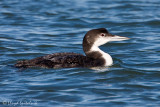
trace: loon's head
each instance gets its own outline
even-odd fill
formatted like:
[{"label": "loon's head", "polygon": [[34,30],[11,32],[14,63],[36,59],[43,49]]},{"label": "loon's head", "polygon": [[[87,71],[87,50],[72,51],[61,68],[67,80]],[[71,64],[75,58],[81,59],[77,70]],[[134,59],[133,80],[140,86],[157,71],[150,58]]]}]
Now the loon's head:
[{"label": "loon's head", "polygon": [[[111,34],[106,30],[108,29],[103,28],[99,28],[97,29],[93,29],[87,32],[83,39],[83,49],[86,55],[90,57],[92,57],[93,54],[90,54],[94,52],[100,53],[102,53],[98,55],[98,57],[103,56],[101,55],[105,53],[98,48],[98,47],[108,42],[113,41],[120,41],[129,39],[129,38],[116,35]],[[95,57],[94,55],[93,57]]]},{"label": "loon's head", "polygon": [[120,41],[130,39],[128,37],[124,37],[116,35],[111,34],[106,30],[108,29],[103,28],[99,28],[97,29],[93,29],[87,32],[83,40],[83,47],[87,46],[85,45],[92,46],[97,46],[98,47],[102,45],[108,43],[106,42],[115,41]]}]

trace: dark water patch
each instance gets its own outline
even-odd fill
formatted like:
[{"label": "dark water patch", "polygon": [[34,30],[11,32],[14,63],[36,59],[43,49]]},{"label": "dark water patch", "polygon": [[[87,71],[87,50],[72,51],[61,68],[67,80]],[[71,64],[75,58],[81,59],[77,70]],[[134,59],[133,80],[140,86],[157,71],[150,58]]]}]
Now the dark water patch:
[{"label": "dark water patch", "polygon": [[51,47],[55,47],[52,45],[39,45],[36,47],[40,47],[44,48],[48,47],[46,48]]},{"label": "dark water patch", "polygon": [[148,26],[159,27],[160,25],[160,20],[150,20],[152,21],[147,21],[146,24],[150,25]]}]

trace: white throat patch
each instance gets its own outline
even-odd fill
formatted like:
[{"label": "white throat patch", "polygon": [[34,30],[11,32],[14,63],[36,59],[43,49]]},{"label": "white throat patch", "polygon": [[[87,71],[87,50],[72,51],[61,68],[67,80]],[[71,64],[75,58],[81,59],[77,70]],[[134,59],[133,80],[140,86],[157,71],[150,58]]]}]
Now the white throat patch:
[{"label": "white throat patch", "polygon": [[97,51],[101,53],[103,58],[105,59],[105,66],[111,66],[113,63],[112,57],[107,53],[106,53],[100,49],[99,48],[99,47],[93,45],[91,48],[90,52]]},{"label": "white throat patch", "polygon": [[99,46],[103,45],[104,44],[105,44],[111,40],[107,37],[99,37],[99,39],[98,37],[93,45],[98,47]]}]

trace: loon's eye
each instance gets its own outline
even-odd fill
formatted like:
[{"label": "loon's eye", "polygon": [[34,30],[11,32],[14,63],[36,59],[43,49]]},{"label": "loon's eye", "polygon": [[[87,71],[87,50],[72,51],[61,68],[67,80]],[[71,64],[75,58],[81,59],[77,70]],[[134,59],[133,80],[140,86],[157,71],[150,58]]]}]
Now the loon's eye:
[{"label": "loon's eye", "polygon": [[100,35],[103,37],[106,35],[103,33]]}]

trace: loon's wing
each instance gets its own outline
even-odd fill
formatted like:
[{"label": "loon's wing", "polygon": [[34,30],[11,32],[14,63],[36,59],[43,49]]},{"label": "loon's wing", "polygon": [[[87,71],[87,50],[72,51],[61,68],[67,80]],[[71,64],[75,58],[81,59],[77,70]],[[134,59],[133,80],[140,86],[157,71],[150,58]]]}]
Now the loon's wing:
[{"label": "loon's wing", "polygon": [[39,67],[48,68],[66,68],[83,67],[88,67],[94,65],[95,65],[95,60],[92,59],[85,56],[81,54],[73,53],[53,53],[55,54],[51,54],[44,56],[40,57],[29,60],[25,60],[19,61],[15,64],[15,67],[20,68]]},{"label": "loon's wing", "polygon": [[44,64],[44,62],[46,66],[46,62],[48,62],[47,64],[49,68],[71,68],[78,67],[82,67],[84,63],[83,62],[86,56],[82,55],[83,54],[71,53],[53,53],[55,54],[48,55],[43,57],[45,61],[41,62],[41,64]]}]

